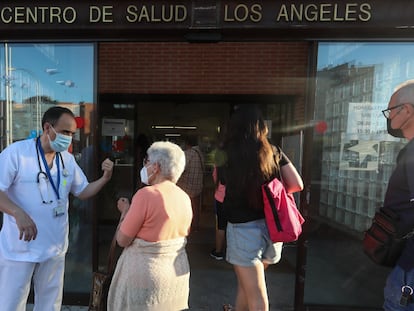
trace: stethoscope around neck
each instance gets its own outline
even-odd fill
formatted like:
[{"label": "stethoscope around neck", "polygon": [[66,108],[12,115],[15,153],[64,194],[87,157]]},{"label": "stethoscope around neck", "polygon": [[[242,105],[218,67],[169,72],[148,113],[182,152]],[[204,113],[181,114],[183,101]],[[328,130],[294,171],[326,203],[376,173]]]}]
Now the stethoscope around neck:
[{"label": "stethoscope around neck", "polygon": [[[59,192],[60,176],[60,164],[61,162],[62,168],[62,176],[67,177],[69,173],[65,166],[61,153],[59,152],[56,153],[57,179],[57,187],[54,183],[51,177],[49,167],[45,158],[44,152],[41,146],[40,141],[40,137],[37,137],[36,142],[36,150],[39,169],[36,180],[39,187],[39,190],[42,197],[42,203],[49,204],[53,202],[53,200],[45,200],[43,196],[42,192],[40,188],[40,183],[41,179],[45,180],[46,182],[50,182],[54,190],[58,200],[60,200]],[[41,157],[46,171],[43,171],[40,159]],[[49,188],[47,184],[47,191],[49,197]],[[60,159],[60,163],[59,164],[59,159]]]}]

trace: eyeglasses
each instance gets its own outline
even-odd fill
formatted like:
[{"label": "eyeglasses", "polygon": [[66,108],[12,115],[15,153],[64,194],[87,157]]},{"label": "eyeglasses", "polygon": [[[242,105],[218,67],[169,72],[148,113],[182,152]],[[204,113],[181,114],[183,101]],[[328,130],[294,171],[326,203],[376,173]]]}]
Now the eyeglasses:
[{"label": "eyeglasses", "polygon": [[382,110],[382,112],[385,118],[389,119],[390,117],[391,111],[394,109],[401,107],[405,105],[405,103],[401,103],[403,104],[400,104],[390,108]]}]

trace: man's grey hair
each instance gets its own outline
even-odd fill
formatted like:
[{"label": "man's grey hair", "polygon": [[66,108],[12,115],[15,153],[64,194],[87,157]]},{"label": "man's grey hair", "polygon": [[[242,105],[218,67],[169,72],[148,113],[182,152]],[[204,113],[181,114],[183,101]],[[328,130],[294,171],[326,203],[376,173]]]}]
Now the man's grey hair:
[{"label": "man's grey hair", "polygon": [[176,183],[179,178],[184,170],[185,166],[185,155],[182,149],[177,145],[173,143],[164,141],[159,141],[153,143],[146,152],[151,163],[158,163],[160,168],[160,172],[162,176],[174,183]]},{"label": "man's grey hair", "polygon": [[409,104],[414,105],[414,79],[410,80],[408,80],[402,83],[395,88],[394,92],[395,96],[399,103],[405,103]]}]

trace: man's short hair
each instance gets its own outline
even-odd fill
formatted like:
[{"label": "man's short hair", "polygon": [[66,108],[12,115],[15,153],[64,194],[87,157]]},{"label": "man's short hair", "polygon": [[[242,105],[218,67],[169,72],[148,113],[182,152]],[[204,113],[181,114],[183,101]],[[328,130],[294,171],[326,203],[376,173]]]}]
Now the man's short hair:
[{"label": "man's short hair", "polygon": [[56,124],[60,117],[64,114],[68,114],[75,118],[75,116],[71,110],[65,107],[57,106],[55,106],[50,108],[43,114],[42,121],[42,129],[46,122],[51,124],[53,126]]},{"label": "man's short hair", "polygon": [[410,104],[414,106],[414,79],[412,79],[404,82],[398,85],[394,90],[393,96],[397,102],[397,103],[404,104]]}]

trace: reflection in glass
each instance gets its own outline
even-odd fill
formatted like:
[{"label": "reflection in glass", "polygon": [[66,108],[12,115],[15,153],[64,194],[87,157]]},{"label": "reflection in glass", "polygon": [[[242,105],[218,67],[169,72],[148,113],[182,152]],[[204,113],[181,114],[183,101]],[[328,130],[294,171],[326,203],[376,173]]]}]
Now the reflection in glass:
[{"label": "reflection in glass", "polygon": [[[73,144],[70,150],[85,172],[89,180],[94,179],[91,169],[94,165],[92,159],[93,155],[92,142],[90,138],[94,106],[94,44],[9,44],[0,45],[0,93],[1,109],[0,128],[2,136],[0,151],[14,141],[33,138],[39,135],[41,131],[41,119],[44,112],[49,108],[56,105],[64,106],[72,110],[80,119],[82,124],[73,138]],[[89,293],[92,268],[92,200],[82,201],[71,198],[69,211],[70,229],[68,253],[66,259],[65,292]],[[47,189],[43,189],[45,198],[48,197]]]},{"label": "reflection in glass", "polygon": [[89,44],[5,44],[2,50],[2,64],[0,68],[2,73],[2,89],[1,96],[11,108],[9,118],[13,121],[11,131],[12,141],[28,138],[39,133],[42,113],[50,107],[57,104],[64,105],[73,110],[76,116],[80,113],[80,103],[93,103],[93,46]]},{"label": "reflection in glass", "polygon": [[[307,304],[315,303],[319,304],[376,307],[382,307],[382,292],[388,270],[374,265],[363,253],[361,244],[363,233],[368,227],[376,210],[382,203],[389,178],[395,164],[396,155],[405,143],[402,139],[395,138],[387,134],[386,120],[380,111],[387,108],[389,98],[394,88],[403,81],[414,77],[414,44],[394,43],[321,43],[319,47],[315,110],[314,120],[323,120],[328,125],[324,133],[314,133],[315,158],[312,163],[320,163],[319,167],[315,167],[312,176],[318,178],[312,181],[312,230],[309,236],[308,268],[305,293],[305,300]],[[322,283],[320,275],[327,276]]]}]

